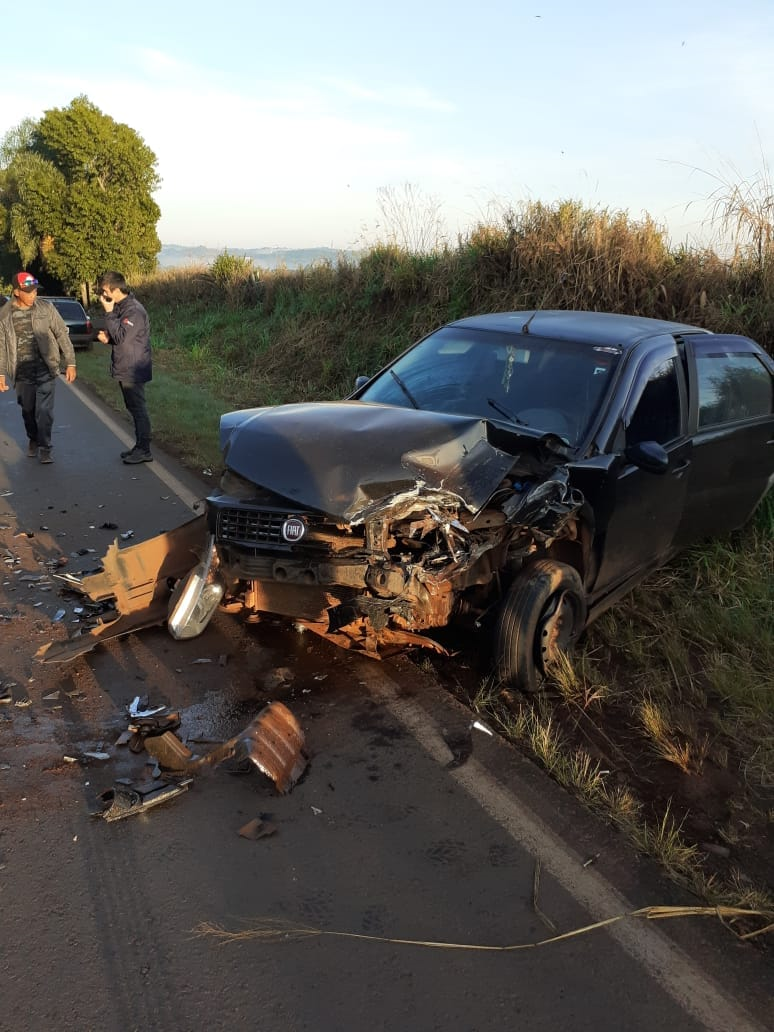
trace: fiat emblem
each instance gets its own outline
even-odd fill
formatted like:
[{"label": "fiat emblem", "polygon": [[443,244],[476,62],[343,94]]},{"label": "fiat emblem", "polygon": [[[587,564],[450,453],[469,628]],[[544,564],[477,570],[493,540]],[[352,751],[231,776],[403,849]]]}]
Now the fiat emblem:
[{"label": "fiat emblem", "polygon": [[307,529],[304,521],[300,517],[291,516],[284,521],[281,528],[281,533],[283,538],[286,542],[293,543],[300,541],[303,537]]}]

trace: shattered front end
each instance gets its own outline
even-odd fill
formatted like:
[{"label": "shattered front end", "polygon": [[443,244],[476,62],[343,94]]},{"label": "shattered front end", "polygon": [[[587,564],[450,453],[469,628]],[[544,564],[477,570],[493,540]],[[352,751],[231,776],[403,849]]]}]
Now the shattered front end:
[{"label": "shattered front end", "polygon": [[[287,500],[252,491],[252,498],[221,495],[208,499],[208,516],[218,558],[220,576],[227,582],[231,608],[241,608],[255,616],[274,614],[283,616],[343,647],[360,651],[377,658],[414,645],[445,651],[427,632],[461,619],[475,620],[490,607],[508,581],[530,556],[560,539],[577,544],[577,513],[584,499],[568,486],[566,470],[556,470],[546,481],[514,485],[514,479],[505,477],[489,504],[474,512],[459,495],[420,484],[371,506],[354,522],[335,520],[322,513],[288,506]],[[235,489],[234,473],[225,478],[231,492]]]},{"label": "shattered front end", "polygon": [[239,422],[228,421],[222,439],[227,466],[218,491],[207,499],[208,529],[214,540],[220,577],[226,584],[231,607],[284,616],[340,645],[376,657],[413,645],[445,651],[427,632],[462,618],[475,620],[491,606],[526,559],[561,538],[579,551],[577,515],[585,500],[569,483],[568,447],[556,436],[532,437],[495,429],[484,419],[371,404],[337,403],[280,407],[246,414]]},{"label": "shattered front end", "polygon": [[94,644],[164,620],[175,639],[191,638],[202,632],[218,606],[259,619],[262,614],[281,615],[341,646],[376,658],[414,645],[445,651],[427,632],[459,620],[475,621],[493,606],[524,563],[560,543],[564,554],[581,551],[578,514],[585,500],[569,483],[566,446],[556,437],[529,438],[514,432],[494,431],[487,420],[359,403],[283,406],[224,417],[221,429],[226,468],[219,488],[206,499],[206,514],[176,530],[127,549],[110,548],[102,571],[70,586],[106,606],[101,625],[66,642],[49,645],[38,654],[46,662],[64,661],[89,650]]}]

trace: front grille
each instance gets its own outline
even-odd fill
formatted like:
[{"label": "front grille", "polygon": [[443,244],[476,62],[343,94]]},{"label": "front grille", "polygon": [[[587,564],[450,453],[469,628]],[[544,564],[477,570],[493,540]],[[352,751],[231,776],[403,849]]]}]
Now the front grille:
[{"label": "front grille", "polygon": [[216,540],[235,543],[254,544],[287,545],[282,537],[281,528],[288,516],[287,512],[266,511],[243,508],[220,508],[217,513]]},{"label": "front grille", "polygon": [[270,552],[261,554],[257,547],[249,548],[221,544],[218,552],[222,566],[228,569],[229,575],[239,579],[252,579],[264,581],[274,580],[274,569],[278,553]]}]

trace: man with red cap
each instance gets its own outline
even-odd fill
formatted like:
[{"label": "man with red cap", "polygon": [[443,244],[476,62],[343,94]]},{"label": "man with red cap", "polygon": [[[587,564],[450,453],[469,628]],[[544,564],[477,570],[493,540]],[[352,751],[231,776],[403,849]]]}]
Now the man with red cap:
[{"label": "man with red cap", "polygon": [[28,438],[28,457],[38,457],[41,463],[52,463],[51,433],[53,422],[54,390],[62,356],[66,364],[65,378],[69,384],[76,380],[75,354],[66,325],[53,305],[37,298],[38,280],[28,272],[18,272],[12,278],[13,300],[0,308],[0,392],[4,392],[15,386]]}]

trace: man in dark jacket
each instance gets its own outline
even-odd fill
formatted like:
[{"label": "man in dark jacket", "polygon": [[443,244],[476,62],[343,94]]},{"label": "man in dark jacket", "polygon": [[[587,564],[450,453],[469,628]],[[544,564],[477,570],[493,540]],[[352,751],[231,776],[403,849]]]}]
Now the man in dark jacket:
[{"label": "man in dark jacket", "polygon": [[12,278],[13,297],[11,303],[3,305],[0,311],[0,393],[15,386],[28,438],[28,457],[38,457],[41,463],[52,463],[51,434],[53,423],[54,395],[56,379],[60,372],[61,356],[66,362],[66,381],[71,384],[76,378],[75,354],[66,325],[53,305],[37,298],[38,280],[27,272],[18,272]]},{"label": "man in dark jacket", "polygon": [[106,316],[106,328],[98,332],[97,340],[111,346],[111,376],[118,380],[126,407],[134,421],[135,443],[133,448],[120,454],[125,464],[134,464],[153,461],[150,450],[151,426],[145,399],[145,384],[152,379],[152,365],[148,314],[131,291],[123,275],[115,271],[106,271],[99,279],[99,297]]}]

